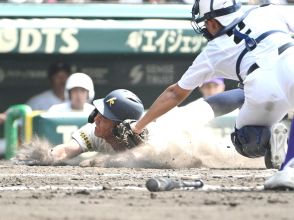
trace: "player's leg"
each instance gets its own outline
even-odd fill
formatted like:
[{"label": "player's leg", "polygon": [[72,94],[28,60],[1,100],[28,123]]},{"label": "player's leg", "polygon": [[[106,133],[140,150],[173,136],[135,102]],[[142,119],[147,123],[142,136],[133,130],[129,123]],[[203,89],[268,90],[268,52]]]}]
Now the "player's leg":
[{"label": "player's leg", "polygon": [[[260,126],[265,122],[264,115],[265,115],[264,108],[265,110],[264,103],[262,103],[260,108],[261,112],[257,114],[256,105],[247,104],[242,110],[242,114],[241,118],[249,125],[260,125],[258,126],[247,126],[240,131],[240,133],[234,133],[237,134],[241,134],[242,138],[243,138],[238,145],[242,145],[242,147],[236,147],[237,151],[244,156],[249,157],[257,157],[267,155],[265,159],[267,168],[279,167],[283,161],[286,151],[285,147],[287,146],[286,139],[287,134],[285,125],[279,123],[279,124],[274,125],[272,129],[274,134],[271,139],[270,126]],[[245,97],[244,95],[244,91],[240,89],[236,89],[228,91],[206,98],[205,101],[209,104],[213,111],[215,116],[216,117],[230,112],[237,108],[239,108],[243,105]],[[266,155],[266,150],[263,146],[269,147],[269,140],[275,144],[272,144],[274,156],[272,160],[272,154],[270,150],[268,150]],[[270,115],[269,119],[277,120],[277,112],[280,112],[280,108],[277,108],[276,111],[272,112],[273,116]],[[269,121],[268,124],[274,123],[273,121]],[[243,151],[243,147],[247,149],[246,151]],[[251,117],[256,114],[257,117]],[[286,105],[278,105],[282,107]],[[257,137],[262,137],[258,139]],[[258,104],[259,102],[255,102]]]},{"label": "player's leg", "polygon": [[[264,185],[265,189],[289,188],[294,189],[294,119],[292,119],[289,138],[288,143],[288,148],[286,156],[280,170],[273,176],[266,181]],[[294,56],[294,49],[293,47],[285,52],[284,57],[281,57],[281,64],[277,68],[279,69],[280,77],[282,77],[284,82],[283,88],[287,91],[287,95],[288,101],[292,109],[294,106],[294,69],[292,63]]]},{"label": "player's leg", "polygon": [[214,116],[217,117],[231,112],[238,108],[239,108],[243,105],[245,97],[244,94],[244,90],[242,89],[232,89],[234,90],[230,90],[211,96],[204,99],[211,107],[214,112]]},{"label": "player's leg", "polygon": [[[292,64],[294,57],[294,47],[291,47],[280,56],[278,61],[275,65],[275,71],[276,81],[280,84],[275,88],[278,90],[283,90],[285,99],[289,107],[288,110],[294,106],[294,69]],[[275,168],[281,168],[277,166],[283,162],[287,151],[288,146],[287,142],[288,136],[287,127],[283,124],[276,124],[272,126],[272,134],[270,142],[271,150],[271,161]]]},{"label": "player's leg", "polygon": [[205,98],[205,99],[201,98],[186,105],[174,109],[163,116],[156,121],[161,122],[166,121],[166,123],[170,122],[174,123],[176,118],[178,118],[178,126],[184,122],[189,120],[189,124],[185,123],[184,125],[187,129],[190,124],[189,129],[193,129],[193,124],[197,126],[201,125],[206,124],[215,117],[217,117],[231,112],[236,109],[241,107],[244,102],[244,94],[243,90],[239,89],[235,89],[227,91]]},{"label": "player's leg", "polygon": [[[232,136],[232,141],[239,153],[248,157],[253,157],[264,156],[269,149],[270,151],[270,141],[278,135],[279,136],[278,149],[287,147],[286,143],[287,135],[282,128],[281,132],[273,126],[274,132],[270,131],[272,126],[283,118],[289,108],[289,104],[285,96],[284,92],[281,88],[280,83],[276,78],[275,74],[259,69],[247,77],[244,88],[245,96],[245,101],[240,111],[236,121],[236,130]],[[284,159],[285,153],[280,158],[279,166]],[[273,157],[270,153],[271,157],[270,161]]]},{"label": "player's leg", "polygon": [[264,185],[265,189],[270,189],[289,188],[294,189],[294,119],[292,119],[292,120],[289,139],[288,144],[288,149],[284,163],[282,165],[281,169],[274,175],[266,181]]}]

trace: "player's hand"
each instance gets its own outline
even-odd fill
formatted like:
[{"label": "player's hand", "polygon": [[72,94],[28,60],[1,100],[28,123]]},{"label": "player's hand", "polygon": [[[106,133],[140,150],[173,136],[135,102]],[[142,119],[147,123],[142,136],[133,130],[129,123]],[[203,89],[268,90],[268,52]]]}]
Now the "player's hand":
[{"label": "player's hand", "polygon": [[141,130],[137,124],[137,121],[136,121],[130,124],[130,126],[132,131],[136,134],[141,134],[144,130],[144,128],[142,129]]}]

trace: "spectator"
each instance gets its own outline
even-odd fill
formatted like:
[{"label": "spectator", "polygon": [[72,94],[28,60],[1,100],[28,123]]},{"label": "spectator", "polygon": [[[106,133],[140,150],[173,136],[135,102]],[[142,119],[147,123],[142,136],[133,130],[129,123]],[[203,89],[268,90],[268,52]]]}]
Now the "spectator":
[{"label": "spectator", "polygon": [[65,97],[69,97],[69,100],[65,102],[60,104],[56,104],[50,107],[48,111],[51,112],[83,112],[88,114],[88,115],[94,110],[94,106],[90,104],[89,104],[93,99],[95,94],[94,89],[94,87],[92,79],[87,75],[83,73],[74,73],[67,79],[65,89]]},{"label": "spectator", "polygon": [[69,65],[65,63],[59,62],[53,64],[49,67],[47,75],[50,83],[51,89],[45,91],[40,94],[33,97],[28,100],[27,104],[34,110],[43,110],[45,111],[49,109],[52,105],[57,104],[63,103],[65,100],[64,92],[65,88],[65,84],[67,79],[71,72],[71,69]]},{"label": "spectator", "polygon": [[4,113],[0,113],[0,124],[3,124],[5,121],[7,116],[6,112],[2,112]]},{"label": "spectator", "polygon": [[204,98],[223,92],[225,89],[224,79],[222,78],[215,78],[204,82],[199,88],[199,89],[201,93]]}]

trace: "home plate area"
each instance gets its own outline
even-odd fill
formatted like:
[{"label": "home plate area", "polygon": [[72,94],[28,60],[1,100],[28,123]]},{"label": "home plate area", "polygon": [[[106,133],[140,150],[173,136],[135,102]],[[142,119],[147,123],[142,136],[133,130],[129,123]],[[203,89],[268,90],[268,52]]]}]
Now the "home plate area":
[{"label": "home plate area", "polygon": [[[0,200],[1,214],[0,219],[107,219],[180,219],[242,219],[246,218],[253,219],[291,219],[294,213],[292,206],[294,200],[293,191],[264,191],[263,186],[264,181],[276,172],[275,170],[257,169],[211,169],[207,168],[179,169],[157,169],[101,168],[93,167],[85,168],[69,166],[60,166],[56,167],[11,165],[8,161],[0,163]],[[177,188],[169,191],[151,192],[146,189],[146,182],[149,178],[166,177],[175,180],[193,181],[201,179],[204,184],[202,188]]]}]

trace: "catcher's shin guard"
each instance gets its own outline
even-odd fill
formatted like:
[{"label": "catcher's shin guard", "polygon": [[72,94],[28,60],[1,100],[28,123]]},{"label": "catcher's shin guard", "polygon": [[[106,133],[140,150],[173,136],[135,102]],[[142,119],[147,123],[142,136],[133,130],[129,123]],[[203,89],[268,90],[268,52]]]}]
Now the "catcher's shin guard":
[{"label": "catcher's shin guard", "polygon": [[269,127],[261,126],[245,126],[240,129],[235,129],[235,130],[231,135],[231,139],[237,151],[237,152],[246,157],[253,158],[260,157],[265,155],[266,151],[269,147],[269,141],[271,136],[271,132]]}]

